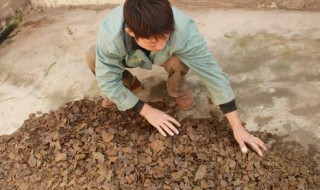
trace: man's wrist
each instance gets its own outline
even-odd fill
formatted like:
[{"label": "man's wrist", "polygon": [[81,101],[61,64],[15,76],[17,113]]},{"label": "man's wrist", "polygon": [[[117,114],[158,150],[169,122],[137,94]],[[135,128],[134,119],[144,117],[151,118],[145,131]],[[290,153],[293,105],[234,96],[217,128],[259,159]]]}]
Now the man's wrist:
[{"label": "man's wrist", "polygon": [[134,111],[137,113],[140,113],[142,109],[142,108],[144,105],[145,104],[144,101],[143,101],[139,99],[138,101],[132,109]]},{"label": "man's wrist", "polygon": [[227,117],[227,118],[229,122],[232,129],[232,130],[239,129],[237,128],[242,127],[242,125],[239,117],[237,111],[234,111],[230,112],[224,115]]},{"label": "man's wrist", "polygon": [[219,106],[223,113],[226,114],[234,111],[237,110],[236,103],[235,104],[235,99],[231,100],[231,101],[224,104],[220,104]]},{"label": "man's wrist", "polygon": [[139,113],[141,116],[146,117],[144,116],[148,114],[146,113],[149,113],[152,108],[151,106],[146,103],[145,102],[140,112]]}]

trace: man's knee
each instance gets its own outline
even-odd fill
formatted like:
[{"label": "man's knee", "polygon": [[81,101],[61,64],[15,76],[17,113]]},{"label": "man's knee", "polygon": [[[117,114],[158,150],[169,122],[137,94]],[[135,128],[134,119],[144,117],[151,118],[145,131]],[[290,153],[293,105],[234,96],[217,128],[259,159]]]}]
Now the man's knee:
[{"label": "man's knee", "polygon": [[92,72],[94,75],[95,73],[95,59],[96,61],[95,52],[95,46],[92,46],[86,53],[86,61],[89,68]]},{"label": "man's knee", "polygon": [[174,55],[168,59],[163,65],[163,66],[168,73],[171,74],[177,72],[183,74],[181,75],[186,75],[189,69],[176,55]]}]

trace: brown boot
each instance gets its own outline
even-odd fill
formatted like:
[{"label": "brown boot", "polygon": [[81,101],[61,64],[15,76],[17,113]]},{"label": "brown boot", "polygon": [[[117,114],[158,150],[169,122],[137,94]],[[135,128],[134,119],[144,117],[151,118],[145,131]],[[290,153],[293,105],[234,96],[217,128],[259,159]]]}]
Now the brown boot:
[{"label": "brown boot", "polygon": [[[138,80],[136,76],[134,76],[129,72],[128,72],[125,77],[122,78],[122,82],[124,86],[128,88],[129,90],[133,92],[137,92],[142,89],[142,85],[140,81]],[[112,108],[116,107],[116,104],[111,101],[110,99],[106,98],[105,97],[102,101],[102,107],[107,108]]]},{"label": "brown boot", "polygon": [[183,95],[182,95],[178,97],[175,97],[176,102],[180,108],[184,110],[188,110],[194,107],[195,103],[194,105],[192,92],[188,87],[186,91]]}]

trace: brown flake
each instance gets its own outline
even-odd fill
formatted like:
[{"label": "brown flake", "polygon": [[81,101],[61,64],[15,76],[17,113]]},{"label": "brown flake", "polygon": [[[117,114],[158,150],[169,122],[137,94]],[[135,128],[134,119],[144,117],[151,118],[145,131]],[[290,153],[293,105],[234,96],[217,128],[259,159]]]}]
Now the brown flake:
[{"label": "brown flake", "polygon": [[113,133],[109,133],[104,130],[101,131],[101,135],[102,137],[104,142],[107,143],[111,142],[114,137],[114,134]]},{"label": "brown flake", "polygon": [[162,152],[165,148],[163,142],[159,140],[157,140],[153,141],[150,145],[150,146],[152,149],[155,155],[159,153],[157,152]]},{"label": "brown flake", "polygon": [[67,154],[65,152],[61,153],[60,152],[56,154],[55,159],[56,162],[63,161],[67,160]]},{"label": "brown flake", "polygon": [[175,172],[171,173],[172,179],[175,180],[180,179],[184,172],[181,170],[177,171],[179,172]]},{"label": "brown flake", "polygon": [[98,162],[99,163],[104,163],[105,159],[104,155],[102,153],[98,152],[92,152],[93,158],[94,160],[95,158]]},{"label": "brown flake", "polygon": [[205,165],[200,165],[198,168],[196,173],[195,176],[194,180],[196,180],[203,179],[207,172],[207,166]]},{"label": "brown flake", "polygon": [[31,154],[28,161],[28,165],[32,168],[36,167],[37,163],[37,159],[35,158],[33,154]]}]

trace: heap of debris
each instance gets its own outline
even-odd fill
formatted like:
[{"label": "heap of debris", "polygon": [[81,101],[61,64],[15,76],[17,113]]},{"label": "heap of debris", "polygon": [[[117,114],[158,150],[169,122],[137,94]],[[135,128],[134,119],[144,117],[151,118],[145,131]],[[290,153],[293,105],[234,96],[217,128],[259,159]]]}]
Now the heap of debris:
[{"label": "heap of debris", "polygon": [[[206,119],[197,119],[187,118],[181,121],[180,134],[172,137],[162,137],[145,119],[131,111],[123,112],[105,109],[100,106],[100,102],[85,100],[69,103],[54,111],[40,115],[32,114],[19,130],[11,135],[0,136],[0,183],[2,189],[108,189],[112,190],[123,189],[161,189],[168,190],[173,189],[194,190],[208,189],[320,189],[320,171],[315,158],[319,154],[312,150],[308,151],[298,143],[290,142],[284,142],[283,138],[263,132],[253,132],[265,142],[273,142],[268,146],[269,150],[264,157],[260,157],[254,153],[242,154],[225,119],[221,120],[214,116]],[[174,117],[177,109],[162,102],[157,102],[152,104]]]}]

